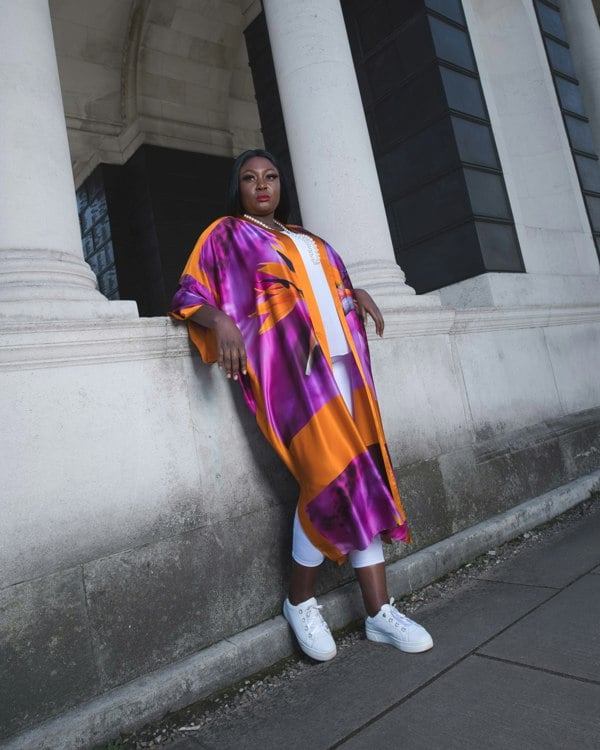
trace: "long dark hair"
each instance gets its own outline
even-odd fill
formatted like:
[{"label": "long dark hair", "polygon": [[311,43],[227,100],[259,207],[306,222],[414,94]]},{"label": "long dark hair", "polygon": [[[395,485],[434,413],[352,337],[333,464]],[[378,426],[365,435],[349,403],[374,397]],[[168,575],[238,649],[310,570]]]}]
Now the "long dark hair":
[{"label": "long dark hair", "polygon": [[244,164],[250,159],[254,157],[262,157],[269,160],[277,170],[279,174],[280,190],[280,201],[278,206],[275,211],[275,218],[283,223],[287,222],[290,209],[289,190],[286,177],[278,161],[274,155],[263,149],[255,149],[245,151],[237,157],[232,167],[229,186],[229,192],[227,208],[228,215],[237,216],[242,215],[244,212],[240,199],[239,184],[239,176]]}]

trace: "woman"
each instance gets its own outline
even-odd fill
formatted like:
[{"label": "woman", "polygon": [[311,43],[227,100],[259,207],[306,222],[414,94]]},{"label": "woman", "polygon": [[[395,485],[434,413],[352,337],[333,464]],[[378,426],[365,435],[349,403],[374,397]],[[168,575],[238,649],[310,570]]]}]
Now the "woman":
[{"label": "woman", "polygon": [[285,226],[289,204],[287,188],[274,156],[264,150],[252,150],[238,156],[231,173],[229,215],[211,224],[199,239],[184,270],[173,304],[172,316],[187,320],[190,336],[206,363],[218,362],[228,378],[238,382],[261,430],[300,484],[300,495],[294,521],[291,583],[282,611],[304,652],[316,660],[326,661],[336,655],[336,646],[314,596],[317,571],[325,556],[342,564],[348,555],[360,585],[367,614],[366,635],[370,640],[388,643],[408,652],[423,652],[434,645],[426,630],[399,613],[388,596],[381,539],[410,541],[407,525],[389,459],[374,390],[364,324],[369,314],[380,337],[385,323],[379,309],[366,291],[353,288],[342,260],[328,244],[300,227]]}]

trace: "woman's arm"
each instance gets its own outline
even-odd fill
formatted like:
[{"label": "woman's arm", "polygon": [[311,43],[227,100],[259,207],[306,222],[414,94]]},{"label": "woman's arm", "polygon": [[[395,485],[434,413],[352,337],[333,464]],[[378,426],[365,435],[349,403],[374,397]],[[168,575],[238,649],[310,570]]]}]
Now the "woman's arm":
[{"label": "woman's arm", "polygon": [[365,325],[367,321],[366,319],[367,313],[372,318],[375,324],[375,328],[377,335],[381,337],[383,335],[384,327],[384,319],[382,314],[375,302],[367,292],[363,289],[354,289],[354,296],[359,308],[359,313],[361,316]]},{"label": "woman's arm", "polygon": [[216,331],[217,361],[219,368],[224,368],[227,377],[237,380],[240,372],[247,375],[247,360],[246,351],[242,335],[238,327],[229,315],[208,304],[203,304],[189,319],[200,325]]}]

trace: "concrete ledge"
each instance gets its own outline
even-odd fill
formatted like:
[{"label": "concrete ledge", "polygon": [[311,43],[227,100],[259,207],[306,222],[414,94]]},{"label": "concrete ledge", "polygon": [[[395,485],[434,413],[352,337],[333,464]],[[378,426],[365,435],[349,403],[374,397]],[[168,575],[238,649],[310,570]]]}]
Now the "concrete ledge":
[{"label": "concrete ledge", "polygon": [[[73,750],[86,748],[161,717],[169,711],[184,707],[263,669],[294,653],[295,647],[286,623],[280,615],[174,664],[129,683],[31,730],[8,739],[2,744],[3,750]],[[549,520],[581,502],[600,487],[600,471],[596,471],[517,506],[388,566],[388,579],[391,592],[398,597],[432,582],[483,552]],[[363,616],[357,584],[350,583],[319,599],[326,609],[328,622],[334,629],[341,628]]]},{"label": "concrete ledge", "polygon": [[[68,320],[37,322],[4,320],[0,305],[0,371],[24,370],[149,359],[157,359],[189,356],[191,348],[185,326],[166,317],[138,318],[135,303],[123,301],[108,302],[104,301],[96,311],[94,320]],[[546,305],[526,307],[454,309],[419,306],[420,301],[428,300],[428,295],[419,295],[406,298],[412,301],[410,306],[382,307],[386,320],[386,339],[443,335],[457,336],[472,333],[511,331],[535,328],[555,328],[560,326],[594,324],[600,322],[600,304]],[[370,341],[378,340],[370,327]],[[102,318],[102,326],[98,325],[97,318]]]}]

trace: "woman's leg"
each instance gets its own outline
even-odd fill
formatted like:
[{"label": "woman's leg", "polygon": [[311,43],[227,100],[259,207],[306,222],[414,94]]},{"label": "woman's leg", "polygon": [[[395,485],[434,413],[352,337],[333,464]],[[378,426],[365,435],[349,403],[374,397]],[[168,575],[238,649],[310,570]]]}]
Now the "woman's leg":
[{"label": "woman's leg", "polygon": [[290,582],[288,599],[292,605],[297,605],[315,596],[315,589],[319,566],[310,567],[301,564],[292,559],[292,573]]},{"label": "woman's leg", "polygon": [[291,627],[303,651],[312,658],[321,661],[329,660],[336,655],[336,645],[328,627],[320,613],[320,608],[314,596],[318,570],[325,557],[309,540],[301,526],[296,512],[293,531],[292,566],[292,574],[288,597],[283,604],[283,615]]},{"label": "woman's leg", "polygon": [[323,553],[314,546],[302,528],[296,508],[293,525],[292,556],[292,573],[289,592],[289,599],[292,604],[296,604],[314,596],[315,587],[318,570],[324,559]]},{"label": "woman's leg", "polygon": [[296,605],[307,600],[315,595],[315,586],[319,568],[324,559],[324,555],[316,548],[308,538],[300,523],[297,509],[296,511],[293,526],[292,559],[292,572],[289,590],[289,600],[291,604]]},{"label": "woman's leg", "polygon": [[350,553],[349,557],[359,583],[365,608],[369,616],[373,616],[377,614],[383,605],[389,602],[382,544],[380,537],[376,536],[365,550],[355,550]]},{"label": "woman's leg", "polygon": [[383,605],[389,603],[389,596],[388,594],[384,563],[379,563],[363,567],[355,568],[355,573],[360,587],[365,608],[369,617],[374,617],[380,610]]}]

